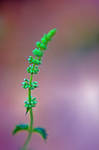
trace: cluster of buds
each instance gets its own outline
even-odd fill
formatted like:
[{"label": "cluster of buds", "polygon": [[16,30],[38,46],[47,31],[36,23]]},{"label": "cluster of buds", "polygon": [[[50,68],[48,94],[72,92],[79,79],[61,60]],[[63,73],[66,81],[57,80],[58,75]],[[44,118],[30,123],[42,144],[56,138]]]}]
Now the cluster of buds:
[{"label": "cluster of buds", "polygon": [[[38,74],[39,70],[40,72],[39,65],[42,64],[42,58],[44,54],[45,50],[46,51],[48,45],[48,41],[49,42],[51,41],[53,36],[54,36],[56,32],[56,28],[51,30],[46,34],[44,34],[40,41],[37,41],[36,43],[36,47],[37,48],[33,49],[32,54],[33,52],[33,56],[29,56],[28,60],[29,66],[27,68],[27,72],[31,74],[31,75],[36,74]],[[22,82],[22,87],[25,89],[29,88],[28,89],[30,90],[28,91],[33,90],[38,87],[37,81],[32,82],[32,79],[28,80],[29,79],[24,79],[24,82]],[[35,107],[35,106],[37,103],[35,96],[34,98],[29,98],[30,100],[25,101],[25,107],[29,109],[29,108],[34,107]],[[27,111],[28,113],[28,110]]]},{"label": "cluster of buds", "polygon": [[45,50],[47,49],[47,45],[49,41],[51,41],[52,38],[55,34],[56,33],[56,29],[53,29],[49,31],[48,34],[44,34],[43,37],[42,36],[40,43],[39,40],[36,44],[37,48]]},{"label": "cluster of buds", "polygon": [[41,63],[41,61],[32,57],[33,56],[29,56],[28,60],[29,64],[31,64],[40,65]]},{"label": "cluster of buds", "polygon": [[[55,35],[56,31],[56,29],[54,29],[50,30],[46,35],[45,33],[41,39],[41,41],[37,41],[36,43],[36,47],[37,48],[33,49],[32,54],[33,52],[33,56],[29,56],[28,61],[30,65],[27,67],[27,72],[31,74],[37,74],[39,72],[38,65],[42,64],[42,58],[44,54],[44,52],[47,48],[48,42],[51,41],[52,37]],[[35,58],[32,57],[35,56]]]},{"label": "cluster of buds", "polygon": [[39,67],[38,66],[34,66],[33,63],[31,66],[30,64],[28,68],[27,66],[27,72],[31,74],[36,74],[41,70],[37,68]]},{"label": "cluster of buds", "polygon": [[31,85],[29,85],[29,80],[28,79],[24,79],[24,82],[22,82],[22,86],[24,89],[31,88],[29,89],[33,90],[38,87],[38,82],[37,81],[31,82]]},{"label": "cluster of buds", "polygon": [[25,78],[24,81],[23,83],[22,81],[22,86],[25,90],[26,89],[29,87],[29,80]]},{"label": "cluster of buds", "polygon": [[36,106],[37,102],[36,97],[32,97],[34,98],[31,97],[31,101],[30,103],[29,100],[24,101],[26,109],[27,108],[31,108]]},{"label": "cluster of buds", "polygon": [[31,90],[33,90],[38,87],[38,83],[39,82],[36,81],[32,82],[30,86]]}]

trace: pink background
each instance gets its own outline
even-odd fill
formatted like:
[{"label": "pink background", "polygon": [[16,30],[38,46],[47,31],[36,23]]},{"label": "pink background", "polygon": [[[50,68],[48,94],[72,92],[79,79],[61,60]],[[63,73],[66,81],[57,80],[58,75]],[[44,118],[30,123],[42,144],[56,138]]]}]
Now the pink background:
[{"label": "pink background", "polygon": [[39,88],[35,90],[33,94],[38,97],[39,104],[37,106],[34,112],[34,119],[35,121],[34,126],[38,126],[45,127],[48,133],[48,139],[46,144],[37,133],[33,135],[29,148],[32,150],[99,150],[99,0],[75,0],[77,1],[69,0],[28,0],[12,1],[2,0],[0,3],[0,77],[0,146],[0,150],[19,150],[23,144],[28,133],[22,132],[13,137],[11,133],[15,125],[19,123],[28,123],[28,117],[25,117],[24,101],[27,96],[27,92],[21,87],[21,83],[26,76],[27,58],[28,56],[32,55],[32,48],[35,47],[35,43],[42,37],[43,33],[47,33],[52,28],[57,28],[57,33],[50,44],[45,54],[39,75],[35,77],[39,83]]}]

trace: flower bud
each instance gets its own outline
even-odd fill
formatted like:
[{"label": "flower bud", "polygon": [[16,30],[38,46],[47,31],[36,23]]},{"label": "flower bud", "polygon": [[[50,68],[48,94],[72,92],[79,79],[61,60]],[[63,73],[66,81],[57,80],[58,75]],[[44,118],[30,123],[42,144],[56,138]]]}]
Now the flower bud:
[{"label": "flower bud", "polygon": [[42,57],[43,56],[43,52],[39,49],[35,48],[32,52],[34,52],[32,53],[38,57]]},{"label": "flower bud", "polygon": [[24,81],[30,82],[29,81],[29,80],[25,78]]},{"label": "flower bud", "polygon": [[22,82],[22,87],[25,89],[27,89],[29,86],[30,85],[26,82]]},{"label": "flower bud", "polygon": [[56,34],[56,28],[55,28],[51,30],[50,30],[47,35],[48,42],[49,41],[50,41],[52,37]]},{"label": "flower bud", "polygon": [[39,71],[38,66],[35,66],[34,70],[33,71],[34,74],[37,74],[40,70]]},{"label": "flower bud", "polygon": [[33,101],[37,99],[38,98],[34,97],[30,100]]},{"label": "flower bud", "polygon": [[29,67],[27,67],[27,72],[33,74],[33,65],[29,65]]},{"label": "flower bud", "polygon": [[31,56],[29,56],[28,60],[29,64],[33,63],[33,57]]},{"label": "flower bud", "polygon": [[40,63],[42,62],[37,59],[33,59],[33,64],[37,65],[42,64]]},{"label": "flower bud", "polygon": [[35,81],[32,83],[36,84],[39,82]]},{"label": "flower bud", "polygon": [[44,45],[46,44],[41,43],[40,46],[40,48],[46,50],[48,48]]},{"label": "flower bud", "polygon": [[39,48],[40,48],[40,46],[41,42],[37,41],[36,43],[36,47]]}]

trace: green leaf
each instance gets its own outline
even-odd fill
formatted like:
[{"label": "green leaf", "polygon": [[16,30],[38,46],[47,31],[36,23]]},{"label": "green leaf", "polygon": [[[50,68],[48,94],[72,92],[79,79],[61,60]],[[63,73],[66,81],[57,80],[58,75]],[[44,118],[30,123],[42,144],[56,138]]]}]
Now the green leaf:
[{"label": "green leaf", "polygon": [[[26,111],[25,115],[29,114],[28,113],[31,108],[27,107],[26,110]],[[26,107],[26,106],[25,105],[25,107]]]},{"label": "green leaf", "polygon": [[41,135],[44,140],[46,140],[48,135],[45,129],[40,127],[36,127],[38,128],[35,128],[34,127],[33,132],[38,133]]},{"label": "green leaf", "polygon": [[12,133],[14,136],[17,132],[25,130],[28,130],[29,127],[28,124],[19,124],[18,126],[17,124],[15,128],[12,132]]}]

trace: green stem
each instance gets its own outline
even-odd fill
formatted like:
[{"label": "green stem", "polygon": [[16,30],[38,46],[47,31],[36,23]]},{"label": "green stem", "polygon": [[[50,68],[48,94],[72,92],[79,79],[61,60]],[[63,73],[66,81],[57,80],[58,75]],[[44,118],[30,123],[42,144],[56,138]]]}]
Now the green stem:
[{"label": "green stem", "polygon": [[22,149],[23,150],[27,150],[27,147],[29,143],[32,136],[32,132],[33,122],[33,116],[32,107],[30,110],[30,128],[28,136],[26,140]]},{"label": "green stem", "polygon": [[[31,88],[28,88],[28,95],[29,103],[31,103]],[[31,83],[32,81],[33,75],[31,73],[29,84],[31,87]]]},{"label": "green stem", "polygon": [[30,110],[30,132],[32,130],[33,124],[33,116],[32,107]]},{"label": "green stem", "polygon": [[[32,136],[33,122],[33,116],[32,107],[30,110],[30,124],[28,136],[24,144],[22,149],[20,150],[26,150]],[[31,103],[31,89],[29,87],[28,91],[28,95],[29,103]],[[29,85],[31,85],[32,80],[33,76],[31,73]]]},{"label": "green stem", "polygon": [[26,140],[22,149],[20,150],[27,150],[27,146],[29,143],[32,135],[32,131],[31,133],[30,131]]}]

